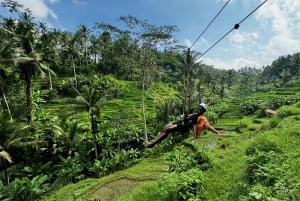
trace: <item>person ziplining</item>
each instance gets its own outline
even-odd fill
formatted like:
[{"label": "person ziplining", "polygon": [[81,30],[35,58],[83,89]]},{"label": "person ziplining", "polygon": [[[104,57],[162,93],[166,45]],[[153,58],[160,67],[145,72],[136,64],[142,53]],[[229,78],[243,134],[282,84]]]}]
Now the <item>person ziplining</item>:
[{"label": "person ziplining", "polygon": [[[195,138],[200,137],[201,132],[204,128],[209,130],[213,132],[219,136],[223,136],[225,132],[217,130],[211,126],[206,117],[203,115],[207,109],[207,105],[203,103],[199,104],[197,113],[194,113],[189,115],[185,115],[184,119],[176,122],[170,125],[165,126],[162,131],[158,134],[154,140],[150,141],[146,141],[142,144],[147,148],[152,148],[158,143],[165,139],[170,133],[179,132],[184,133],[188,131],[192,128],[194,128],[194,134]],[[269,0],[265,0],[260,4],[251,12],[238,23],[236,24],[224,35],[205,51],[201,55],[198,59],[203,56],[222,40],[234,30],[239,28],[242,23],[257,10],[264,4]],[[187,57],[190,58],[190,50],[201,37],[207,29],[226,6],[230,0],[228,0],[222,8],[204,30],[198,37],[194,42],[187,52]],[[186,97],[186,106],[189,106],[189,89],[187,89]],[[189,64],[191,63],[187,62],[189,66]],[[189,85],[186,86],[189,87]]]},{"label": "person ziplining", "polygon": [[179,132],[180,133],[185,133],[189,131],[189,130],[193,128],[194,130],[194,136],[195,138],[199,138],[203,129],[205,129],[209,130],[222,137],[225,133],[216,129],[212,126],[210,124],[206,117],[205,118],[204,114],[207,108],[207,106],[205,103],[201,103],[198,107],[198,112],[194,113],[187,115],[188,114],[183,115],[183,119],[179,121],[175,122],[164,127],[161,132],[157,135],[155,139],[151,141],[146,141],[142,144],[147,148],[151,148],[162,141],[163,140],[171,133]]}]

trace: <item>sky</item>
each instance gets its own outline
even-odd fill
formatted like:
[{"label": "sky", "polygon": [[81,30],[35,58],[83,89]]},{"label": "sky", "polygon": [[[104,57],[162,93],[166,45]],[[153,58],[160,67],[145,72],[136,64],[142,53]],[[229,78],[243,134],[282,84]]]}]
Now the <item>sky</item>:
[{"label": "sky", "polygon": [[[264,0],[18,0],[18,2],[31,10],[36,19],[46,22],[50,28],[51,27],[74,32],[80,24],[87,25],[90,30],[95,23],[105,23],[121,28],[124,24],[117,20],[120,16],[125,16],[130,15],[135,17],[140,20],[147,20],[149,24],[158,25],[175,25],[180,30],[175,33],[175,38],[179,44],[185,45],[195,51],[202,53],[206,52],[215,43],[224,36],[226,36],[211,49],[201,57],[201,62],[219,69],[233,69],[237,70],[243,67],[248,67],[263,68],[264,66],[271,65],[273,61],[283,56],[300,52],[300,0],[267,0],[260,8],[250,15]],[[4,16],[11,15],[2,7],[0,7],[0,14]],[[235,29],[226,35],[236,23],[240,23],[239,29]],[[215,19],[205,32],[197,39],[213,19]]]}]

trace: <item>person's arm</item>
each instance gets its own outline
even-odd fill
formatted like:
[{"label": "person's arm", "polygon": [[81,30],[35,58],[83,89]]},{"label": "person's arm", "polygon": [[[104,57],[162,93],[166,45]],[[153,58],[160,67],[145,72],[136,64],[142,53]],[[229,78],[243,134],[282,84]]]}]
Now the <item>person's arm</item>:
[{"label": "person's arm", "polygon": [[194,125],[193,128],[195,138],[197,136],[199,136],[200,129],[196,126],[198,125]]},{"label": "person's arm", "polygon": [[211,126],[210,125],[208,129],[213,132],[219,136],[224,136],[224,132],[222,131],[217,130],[213,127]]}]

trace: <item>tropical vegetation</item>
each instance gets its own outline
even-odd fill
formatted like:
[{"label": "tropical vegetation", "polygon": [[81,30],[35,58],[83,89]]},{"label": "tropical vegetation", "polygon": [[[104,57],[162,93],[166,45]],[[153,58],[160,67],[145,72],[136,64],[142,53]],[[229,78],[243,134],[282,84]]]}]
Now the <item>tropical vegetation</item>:
[{"label": "tropical vegetation", "polygon": [[[33,17],[31,11],[13,0],[4,0],[1,5],[11,11],[11,17],[0,16],[0,200],[120,200],[124,201],[161,200],[217,200],[300,200],[299,146],[300,92],[300,53],[281,56],[270,64],[259,69],[247,66],[239,69],[222,70],[199,62],[199,53],[177,44],[174,35],[178,30],[176,26],[158,26],[131,16],[122,16],[118,19],[125,24],[123,29],[101,22],[95,22],[94,27],[90,28],[83,24],[79,25],[74,33],[49,27]],[[189,135],[173,135],[153,149],[145,149],[142,144],[143,140],[153,139],[164,125],[175,120],[185,111],[192,112],[200,101],[208,103],[209,109],[206,114],[211,123],[216,127],[225,131],[225,137],[220,139],[205,132],[199,140],[195,140]],[[111,184],[111,190],[118,186],[129,189],[103,192],[102,188]]]}]

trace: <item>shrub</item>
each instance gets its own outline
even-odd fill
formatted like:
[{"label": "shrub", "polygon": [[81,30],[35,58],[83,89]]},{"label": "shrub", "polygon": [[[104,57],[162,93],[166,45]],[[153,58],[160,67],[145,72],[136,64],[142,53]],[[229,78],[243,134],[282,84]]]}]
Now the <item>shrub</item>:
[{"label": "shrub", "polygon": [[89,170],[94,173],[98,173],[99,177],[115,172],[115,171],[124,169],[129,167],[133,165],[137,162],[138,162],[140,156],[140,152],[136,149],[131,149],[129,150],[121,150],[118,152],[110,152],[107,156],[103,156],[100,160],[95,160],[93,166]]},{"label": "shrub", "polygon": [[273,185],[276,179],[273,173],[277,170],[276,167],[277,163],[274,164],[278,155],[281,151],[277,146],[276,144],[270,141],[262,139],[255,142],[250,145],[246,150],[246,154],[248,157],[247,162],[248,160],[247,176],[249,184],[262,183],[269,185]]},{"label": "shrub", "polygon": [[247,156],[254,155],[258,152],[266,152],[266,153],[271,151],[276,152],[281,152],[280,150],[275,143],[268,140],[262,139],[260,139],[256,141],[248,146],[246,150],[246,154]]},{"label": "shrub", "polygon": [[296,108],[298,107],[286,106],[284,106],[280,108],[277,112],[278,117],[283,118],[285,118],[289,116],[300,114],[300,109]]},{"label": "shrub", "polygon": [[165,157],[166,161],[169,166],[169,171],[172,172],[181,172],[186,171],[192,168],[197,167],[201,169],[202,170],[207,170],[211,165],[209,157],[202,152],[197,151],[195,152],[190,152],[185,149],[184,146],[179,146],[181,147],[176,147],[173,151],[166,154]]},{"label": "shrub", "polygon": [[259,106],[256,101],[248,101],[241,103],[240,108],[241,106],[241,112],[247,114],[252,114],[259,109]]},{"label": "shrub", "polygon": [[202,174],[202,171],[197,168],[193,168],[185,172],[179,173],[180,174],[173,172],[161,178],[158,183],[159,183],[159,194],[161,198],[161,200],[174,200],[178,201],[191,200],[200,200],[204,199],[205,192],[204,187],[204,178]]},{"label": "shrub", "polygon": [[278,118],[272,118],[269,122],[269,128],[267,129],[272,129],[276,127],[278,127],[276,126],[280,123],[280,119]]},{"label": "shrub", "polygon": [[30,179],[26,177],[22,177],[21,179],[17,178],[12,181],[11,183],[6,186],[0,186],[0,198],[1,200],[12,201],[30,201],[35,200],[50,189],[50,185],[48,182],[49,177],[46,175],[39,175],[37,176],[30,180]]}]

